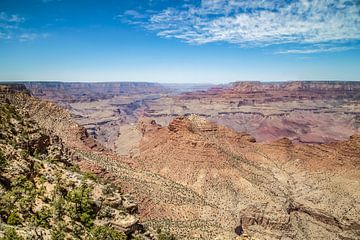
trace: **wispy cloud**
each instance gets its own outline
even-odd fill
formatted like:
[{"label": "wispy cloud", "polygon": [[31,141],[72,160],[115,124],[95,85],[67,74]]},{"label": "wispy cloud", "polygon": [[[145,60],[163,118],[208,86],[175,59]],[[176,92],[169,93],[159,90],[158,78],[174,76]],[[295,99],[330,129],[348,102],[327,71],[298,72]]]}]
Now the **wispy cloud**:
[{"label": "wispy cloud", "polygon": [[11,39],[11,35],[7,33],[3,32],[2,33],[0,29],[0,40],[3,39]]},{"label": "wispy cloud", "polygon": [[24,22],[25,20],[24,18],[18,15],[14,14],[10,15],[4,12],[0,12],[0,39],[9,39],[13,38],[14,32],[15,30],[19,28],[19,24]]},{"label": "wispy cloud", "polygon": [[316,48],[312,47],[311,48],[293,49],[282,50],[275,52],[278,54],[310,54],[324,52],[338,52],[347,51],[355,49],[355,47],[351,47],[344,46],[340,47],[320,47]]},{"label": "wispy cloud", "polygon": [[124,23],[135,24],[139,24],[139,25],[143,24],[143,22],[149,17],[147,16],[149,15],[143,14],[135,10],[128,10],[121,14],[117,15],[113,18],[121,21]]},{"label": "wispy cloud", "polygon": [[4,12],[0,12],[0,22],[4,23],[5,24],[16,24],[24,22],[25,20],[24,18],[18,15],[14,14],[10,15]]},{"label": "wispy cloud", "polygon": [[[309,45],[323,43],[330,43],[334,44],[360,40],[360,2],[356,0],[295,0],[291,1],[285,0],[270,1],[262,0],[243,1],[233,0],[202,0],[200,5],[185,4],[180,8],[168,8],[152,13],[142,13],[124,14],[132,24],[140,25],[146,29],[155,32],[159,36],[165,38],[175,38],[193,44],[202,44],[214,42],[226,42],[239,45],[243,47],[265,46],[277,44],[285,44],[292,43]],[[334,51],[336,46],[331,50],[326,48],[313,50],[313,53],[323,51]],[[312,50],[295,50],[291,53],[310,53]]]},{"label": "wispy cloud", "polygon": [[0,40],[7,40],[14,39],[23,42],[46,38],[48,37],[48,33],[42,33],[32,32],[31,30],[22,28],[21,24],[25,22],[27,20],[25,18],[16,14],[9,14],[5,12],[0,12]]},{"label": "wispy cloud", "polygon": [[19,40],[22,42],[32,41],[38,39],[44,39],[48,37],[50,35],[46,33],[24,33],[19,36]]}]

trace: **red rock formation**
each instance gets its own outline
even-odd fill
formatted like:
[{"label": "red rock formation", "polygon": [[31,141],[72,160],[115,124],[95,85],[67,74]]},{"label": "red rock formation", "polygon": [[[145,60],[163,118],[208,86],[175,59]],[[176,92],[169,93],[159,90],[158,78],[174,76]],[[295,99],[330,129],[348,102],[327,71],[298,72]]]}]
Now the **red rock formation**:
[{"label": "red rock formation", "polygon": [[[294,239],[315,239],[320,237],[348,236],[351,240],[360,233],[358,229],[360,218],[352,213],[346,211],[349,207],[357,209],[355,202],[360,203],[360,185],[355,183],[360,175],[360,136],[352,136],[348,141],[325,144],[295,144],[285,138],[269,144],[256,144],[253,138],[246,134],[237,133],[225,127],[219,126],[196,116],[175,118],[167,127],[153,129],[145,132],[140,147],[140,156],[134,160],[134,167],[158,174],[192,190],[204,200],[203,205],[192,208],[191,213],[185,213],[188,220],[214,221],[230,231],[240,225],[243,230],[260,239],[288,237]],[[145,216],[148,220],[155,219],[161,214],[158,209]],[[174,223],[181,220],[182,215],[172,215],[171,218]],[[207,214],[200,214],[203,210],[207,208]],[[346,184],[350,184],[355,188],[348,188]],[[182,207],[171,205],[175,209]]]},{"label": "red rock formation", "polygon": [[180,99],[192,99],[211,98],[218,101],[235,101],[239,105],[272,102],[280,101],[301,100],[330,99],[360,99],[360,82],[308,82],[297,82],[268,83],[252,82],[238,82],[222,87],[212,88],[206,91],[202,91],[186,93],[181,96]]}]

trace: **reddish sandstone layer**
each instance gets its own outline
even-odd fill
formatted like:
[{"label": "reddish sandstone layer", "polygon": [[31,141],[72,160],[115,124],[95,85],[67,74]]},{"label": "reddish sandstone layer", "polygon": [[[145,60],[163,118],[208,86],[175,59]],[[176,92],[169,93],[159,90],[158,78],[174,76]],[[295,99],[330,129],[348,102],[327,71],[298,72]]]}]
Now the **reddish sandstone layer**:
[{"label": "reddish sandstone layer", "polygon": [[230,100],[235,102],[239,105],[272,102],[280,101],[303,100],[328,99],[360,99],[360,82],[308,82],[297,82],[270,83],[250,82],[238,82],[222,87],[218,87],[212,88],[206,91],[201,91],[186,93],[179,98],[184,99],[192,99],[211,98],[215,100],[222,100],[226,101]]}]

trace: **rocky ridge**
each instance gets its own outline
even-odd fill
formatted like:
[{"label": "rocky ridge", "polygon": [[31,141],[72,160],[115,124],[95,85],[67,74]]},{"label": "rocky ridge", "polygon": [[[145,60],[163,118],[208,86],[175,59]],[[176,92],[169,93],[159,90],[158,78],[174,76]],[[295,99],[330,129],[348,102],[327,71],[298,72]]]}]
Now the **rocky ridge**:
[{"label": "rocky ridge", "polygon": [[295,81],[291,82],[268,83],[254,82],[237,82],[221,87],[215,87],[205,91],[201,91],[185,93],[179,98],[190,99],[194,98],[198,99],[205,98],[221,99],[224,101],[231,100],[235,101],[239,105],[281,101],[302,100],[334,99],[340,100],[341,99],[353,99],[357,100],[360,99],[360,83],[356,82],[316,81]]},{"label": "rocky ridge", "polygon": [[[285,138],[269,144],[257,144],[253,138],[247,134],[237,133],[230,129],[217,125],[197,116],[175,118],[167,127],[161,127],[152,121],[148,127],[142,126],[144,134],[140,147],[140,156],[132,163],[138,168],[158,174],[186,187],[195,193],[201,200],[193,208],[184,203],[177,206],[171,206],[171,211],[179,214],[171,214],[170,225],[176,232],[179,222],[186,216],[187,222],[200,221],[205,222],[205,226],[217,225],[228,233],[251,236],[260,239],[358,239],[360,233],[359,220],[360,185],[358,185],[360,153],[360,140],[357,134],[347,141],[328,144],[320,144],[298,145]],[[199,224],[198,229],[201,233],[193,232],[192,238],[209,238]],[[155,210],[145,218],[158,218]],[[224,239],[231,239],[223,232]]]}]

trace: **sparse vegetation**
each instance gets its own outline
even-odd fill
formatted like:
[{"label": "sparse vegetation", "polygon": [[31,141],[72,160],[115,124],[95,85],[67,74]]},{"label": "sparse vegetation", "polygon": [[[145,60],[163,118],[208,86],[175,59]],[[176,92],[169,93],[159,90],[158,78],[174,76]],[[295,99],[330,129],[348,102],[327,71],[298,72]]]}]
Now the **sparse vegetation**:
[{"label": "sparse vegetation", "polygon": [[46,207],[42,207],[40,211],[38,211],[32,216],[32,220],[35,226],[39,226],[45,228],[50,228],[50,224],[49,220],[51,219],[52,215],[51,209],[50,208],[45,206]]},{"label": "sparse vegetation", "polygon": [[15,230],[14,228],[6,228],[4,234],[4,235],[0,240],[24,240],[24,238],[19,235],[18,234]]},{"label": "sparse vegetation", "polygon": [[157,230],[158,236],[158,240],[176,240],[176,239],[174,235],[168,232],[163,231],[160,229]]},{"label": "sparse vegetation", "polygon": [[6,167],[8,163],[7,164],[7,160],[6,158],[0,149],[0,171],[3,171]]},{"label": "sparse vegetation", "polygon": [[65,233],[62,224],[59,224],[55,226],[51,229],[51,240],[64,240],[65,238]]},{"label": "sparse vegetation", "polygon": [[89,228],[93,226],[93,222],[96,217],[96,206],[94,202],[90,197],[91,193],[90,195],[91,190],[90,189],[87,185],[83,183],[81,186],[77,187],[68,193],[66,198],[69,203],[68,212],[72,219],[76,221],[80,221],[84,226]]},{"label": "sparse vegetation", "polygon": [[127,237],[124,233],[114,230],[109,227],[103,226],[97,226],[92,229],[90,234],[91,234],[90,240],[96,240],[100,239],[109,240],[126,240],[127,238]]},{"label": "sparse vegetation", "polygon": [[22,221],[17,212],[12,212],[9,216],[7,220],[7,224],[10,225],[17,226],[15,225],[20,225]]},{"label": "sparse vegetation", "polygon": [[89,172],[86,172],[82,175],[84,175],[84,179],[89,179],[95,181],[97,180],[97,175],[93,173]]}]

